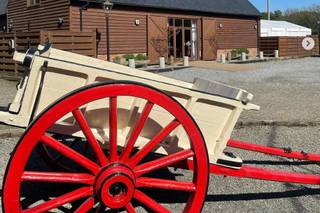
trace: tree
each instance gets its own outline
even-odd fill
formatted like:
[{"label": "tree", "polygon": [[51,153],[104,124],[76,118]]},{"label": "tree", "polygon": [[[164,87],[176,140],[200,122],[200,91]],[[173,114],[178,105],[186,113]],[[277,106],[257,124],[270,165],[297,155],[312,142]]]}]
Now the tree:
[{"label": "tree", "polygon": [[299,10],[287,10],[285,13],[283,20],[285,20],[302,26],[307,27],[312,29],[313,34],[320,34],[320,6],[313,6],[315,7],[306,8]]},{"label": "tree", "polygon": [[[270,16],[271,20],[281,20],[283,18],[283,14],[281,10],[277,10],[275,11],[270,13]],[[267,20],[268,18],[268,14],[266,12],[262,12],[264,13],[261,13],[261,19],[265,19]]]}]

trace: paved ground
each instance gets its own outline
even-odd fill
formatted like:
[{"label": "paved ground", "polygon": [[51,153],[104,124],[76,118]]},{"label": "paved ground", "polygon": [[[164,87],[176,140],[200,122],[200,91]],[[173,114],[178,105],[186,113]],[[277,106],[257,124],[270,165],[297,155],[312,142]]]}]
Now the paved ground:
[{"label": "paved ground", "polygon": [[[255,94],[254,102],[262,107],[260,112],[245,112],[240,120],[245,125],[234,130],[233,137],[271,146],[290,147],[307,152],[320,152],[320,113],[319,109],[320,99],[320,58],[307,58],[301,59],[263,63],[254,71],[229,72],[223,71],[217,71],[199,68],[193,68],[165,73],[164,75],[188,81],[192,81],[196,77],[221,81],[247,90]],[[277,183],[247,179],[227,178],[211,175],[208,193],[203,211],[204,212],[319,212],[320,187],[296,184]],[[290,171],[308,172],[314,174],[320,174],[320,166],[308,162],[304,163],[287,159],[245,152],[237,150],[233,152],[244,159],[246,164],[273,168],[286,169]],[[1,179],[10,152],[19,138],[0,138],[0,163]],[[159,201],[171,207],[175,212],[179,212],[181,199],[180,195],[164,193],[157,194]],[[13,95],[15,82],[0,81],[0,105],[5,102]],[[261,126],[260,121],[274,121],[274,125]],[[188,173],[178,170],[170,172],[177,175],[182,174],[188,177]]]}]

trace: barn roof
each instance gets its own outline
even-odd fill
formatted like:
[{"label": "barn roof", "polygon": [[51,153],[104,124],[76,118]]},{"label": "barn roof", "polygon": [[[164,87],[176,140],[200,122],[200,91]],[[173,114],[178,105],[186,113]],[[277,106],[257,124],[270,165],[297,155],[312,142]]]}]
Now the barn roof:
[{"label": "barn roof", "polygon": [[0,15],[3,15],[7,13],[7,6],[8,0],[0,0]]},{"label": "barn roof", "polygon": [[[235,15],[256,16],[260,16],[260,12],[247,0],[109,0],[116,5],[133,6],[145,7],[152,8],[171,9],[175,10],[192,11],[209,13],[224,14]],[[97,2],[101,2],[104,0],[92,0]],[[89,1],[87,0],[77,0],[80,1]]]}]

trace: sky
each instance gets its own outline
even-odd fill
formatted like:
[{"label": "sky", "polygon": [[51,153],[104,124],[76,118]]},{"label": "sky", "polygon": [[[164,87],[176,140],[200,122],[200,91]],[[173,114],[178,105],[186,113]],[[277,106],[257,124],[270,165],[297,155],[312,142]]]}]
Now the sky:
[{"label": "sky", "polygon": [[[320,0],[270,0],[271,2],[271,11],[280,10],[284,11],[287,9],[298,9],[308,7],[310,7],[317,4],[318,5],[320,5]],[[265,12],[266,10],[266,0],[250,0],[260,11],[261,12]]]}]

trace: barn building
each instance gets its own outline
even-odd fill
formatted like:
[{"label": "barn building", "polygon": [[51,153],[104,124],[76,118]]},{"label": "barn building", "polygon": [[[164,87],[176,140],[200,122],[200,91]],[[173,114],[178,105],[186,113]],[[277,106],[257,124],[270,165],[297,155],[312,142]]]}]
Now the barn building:
[{"label": "barn building", "polygon": [[150,0],[110,0],[113,4],[112,10],[106,10],[102,7],[107,0],[8,0],[8,20],[11,24],[14,31],[64,30],[73,31],[96,31],[99,58],[112,60],[114,57],[125,54],[147,54],[152,62],[156,63],[159,56],[172,57],[177,60],[186,55],[195,60],[213,60],[219,58],[219,55],[237,48],[247,48],[253,57],[257,54],[259,34],[260,12],[247,0]]}]

